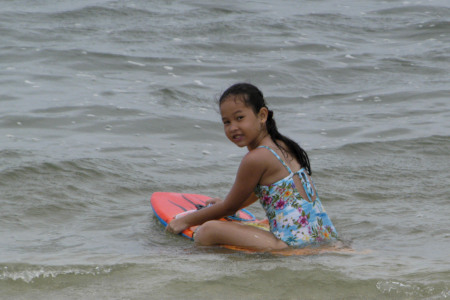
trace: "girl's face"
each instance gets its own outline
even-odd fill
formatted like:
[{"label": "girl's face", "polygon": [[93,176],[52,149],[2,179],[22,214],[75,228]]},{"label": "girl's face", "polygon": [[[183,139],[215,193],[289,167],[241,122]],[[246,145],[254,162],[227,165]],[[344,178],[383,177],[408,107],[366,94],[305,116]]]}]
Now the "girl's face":
[{"label": "girl's face", "polygon": [[252,108],[246,105],[241,95],[230,95],[221,103],[220,108],[225,133],[228,139],[240,147],[246,146],[249,150],[251,150],[259,146],[262,139],[267,136],[267,132],[265,124],[267,119],[267,108],[262,108],[258,114],[255,114]]}]

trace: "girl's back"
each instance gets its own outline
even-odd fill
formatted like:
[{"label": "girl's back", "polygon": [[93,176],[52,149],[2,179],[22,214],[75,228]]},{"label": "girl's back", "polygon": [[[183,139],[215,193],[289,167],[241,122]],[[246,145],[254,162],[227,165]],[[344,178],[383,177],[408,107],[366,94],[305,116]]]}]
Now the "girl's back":
[{"label": "girl's back", "polygon": [[[271,152],[278,162],[285,170],[286,176],[269,184],[263,184],[263,181],[256,187],[255,192],[261,203],[267,215],[272,233],[278,238],[291,246],[303,246],[315,242],[319,242],[333,239],[337,237],[337,233],[330,219],[323,208],[311,178],[295,159],[291,159],[289,153],[284,155],[289,161],[285,162],[277,152],[283,152],[278,149],[276,150],[266,146],[260,146],[260,148],[264,148]],[[298,168],[292,171],[292,166]],[[275,167],[272,169],[280,169]]]}]

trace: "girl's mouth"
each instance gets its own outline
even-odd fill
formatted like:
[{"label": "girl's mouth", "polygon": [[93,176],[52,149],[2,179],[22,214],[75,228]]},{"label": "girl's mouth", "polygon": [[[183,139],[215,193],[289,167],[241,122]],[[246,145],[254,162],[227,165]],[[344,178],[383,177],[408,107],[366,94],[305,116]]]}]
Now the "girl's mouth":
[{"label": "girl's mouth", "polygon": [[233,135],[232,137],[235,142],[238,142],[242,140],[244,136],[240,134],[236,134],[238,135]]}]

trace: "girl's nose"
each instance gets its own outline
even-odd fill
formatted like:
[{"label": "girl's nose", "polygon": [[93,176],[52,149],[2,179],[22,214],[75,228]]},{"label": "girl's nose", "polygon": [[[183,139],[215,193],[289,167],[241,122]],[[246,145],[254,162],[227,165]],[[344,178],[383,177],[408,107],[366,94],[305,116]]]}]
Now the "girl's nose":
[{"label": "girl's nose", "polygon": [[229,130],[232,132],[236,130],[237,130],[238,127],[237,127],[235,123],[231,123],[229,127]]}]

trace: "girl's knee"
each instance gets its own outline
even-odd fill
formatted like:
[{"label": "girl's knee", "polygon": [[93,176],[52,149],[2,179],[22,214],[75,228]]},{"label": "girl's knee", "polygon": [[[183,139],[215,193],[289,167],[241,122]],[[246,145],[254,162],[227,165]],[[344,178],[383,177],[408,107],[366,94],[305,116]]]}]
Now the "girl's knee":
[{"label": "girl's knee", "polygon": [[217,235],[220,225],[220,221],[216,221],[212,220],[214,221],[208,221],[203,224],[197,228],[195,232],[194,239],[195,243],[200,245],[207,246],[213,245],[215,244],[214,240]]}]

